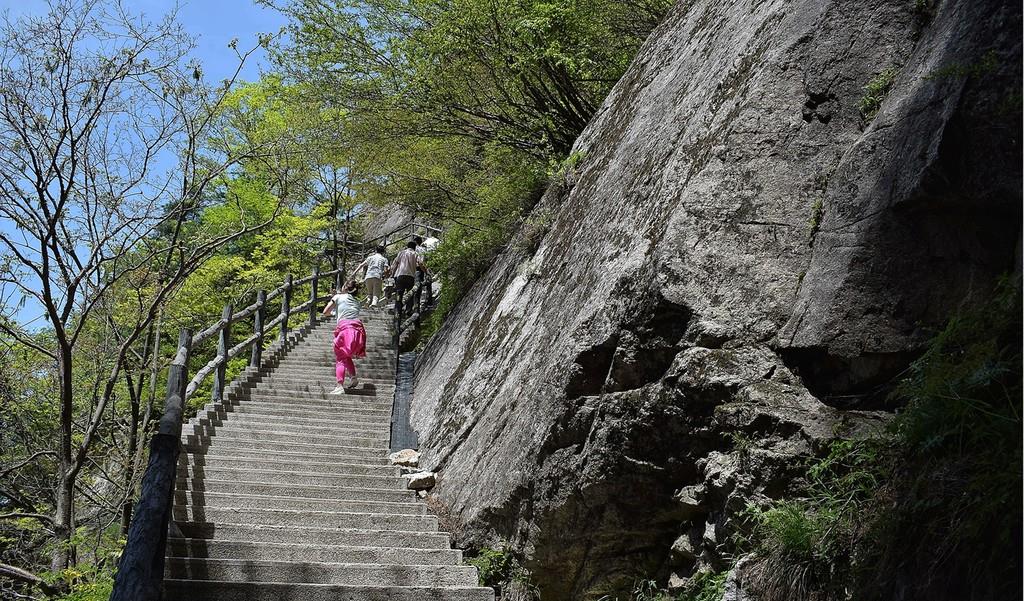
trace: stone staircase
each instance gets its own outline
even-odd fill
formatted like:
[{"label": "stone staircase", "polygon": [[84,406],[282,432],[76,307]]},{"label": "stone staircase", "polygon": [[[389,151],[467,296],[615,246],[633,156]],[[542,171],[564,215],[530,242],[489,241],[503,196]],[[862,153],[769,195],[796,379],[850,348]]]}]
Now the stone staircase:
[{"label": "stone staircase", "polygon": [[333,318],[319,322],[272,366],[254,372],[220,404],[208,406],[185,426],[165,571],[164,598],[171,601],[321,601],[494,601],[493,590],[477,586],[476,568],[461,565],[461,551],[451,548],[448,534],[439,531],[439,524],[387,460],[395,365],[387,313],[364,311],[363,319],[367,332],[367,358],[356,361],[361,385],[350,394],[328,395],[335,384],[332,346]]}]

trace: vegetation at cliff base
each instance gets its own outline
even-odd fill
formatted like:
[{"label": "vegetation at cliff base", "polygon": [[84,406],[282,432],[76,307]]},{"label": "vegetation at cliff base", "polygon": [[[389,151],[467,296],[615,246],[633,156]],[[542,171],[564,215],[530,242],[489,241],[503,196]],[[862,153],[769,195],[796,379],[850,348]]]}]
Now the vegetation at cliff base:
[{"label": "vegetation at cliff base", "polygon": [[1019,281],[1005,281],[987,304],[955,315],[913,365],[894,393],[907,403],[886,432],[867,439],[838,441],[825,458],[812,463],[807,471],[807,486],[800,498],[747,508],[752,534],[747,544],[759,559],[752,571],[754,583],[766,600],[846,599],[852,590],[858,599],[889,599],[896,589],[919,598],[940,597],[973,600],[1012,598],[1020,592],[1021,579],[1014,566],[1020,566],[1022,461],[1020,440],[1022,408],[1021,295]]},{"label": "vegetation at cliff base", "polygon": [[503,547],[498,549],[486,547],[477,551],[471,556],[465,559],[465,563],[476,568],[480,586],[492,587],[495,591],[498,601],[540,601],[539,593],[532,583],[528,572],[510,549]]}]

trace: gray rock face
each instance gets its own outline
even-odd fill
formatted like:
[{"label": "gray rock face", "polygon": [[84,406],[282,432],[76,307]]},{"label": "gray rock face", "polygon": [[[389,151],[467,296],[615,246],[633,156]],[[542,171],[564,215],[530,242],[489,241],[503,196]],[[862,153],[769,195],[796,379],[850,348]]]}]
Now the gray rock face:
[{"label": "gray rock face", "polygon": [[[912,1],[772,0],[757,3],[698,0],[678,4],[647,43],[576,145],[586,157],[561,185],[552,186],[538,208],[552,213],[553,225],[532,257],[512,248],[498,260],[428,345],[417,368],[413,423],[420,433],[422,465],[443,475],[434,491],[465,526],[465,543],[485,544],[500,536],[522,549],[546,600],[586,599],[630,585],[635,577],[685,578],[699,569],[722,569],[737,513],[752,499],[785,496],[799,482],[802,458],[819,452],[836,431],[879,426],[885,416],[864,411],[885,408],[886,386],[956,306],[988,293],[995,278],[1019,262],[1021,177],[1019,153],[1020,6],[996,0],[943,0],[932,15],[918,14]],[[865,85],[889,67],[897,72],[876,116],[868,121],[858,107]]]}]

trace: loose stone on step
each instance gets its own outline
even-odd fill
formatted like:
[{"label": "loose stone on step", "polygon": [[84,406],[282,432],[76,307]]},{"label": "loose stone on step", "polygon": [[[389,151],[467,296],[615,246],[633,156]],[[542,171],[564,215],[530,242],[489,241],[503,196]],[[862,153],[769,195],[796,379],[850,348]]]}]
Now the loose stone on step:
[{"label": "loose stone on step", "polygon": [[432,488],[436,483],[435,473],[431,472],[422,472],[408,475],[408,488],[412,490],[426,490]]},{"label": "loose stone on step", "polygon": [[417,467],[419,463],[420,453],[412,449],[403,449],[405,450],[398,451],[389,455],[389,461],[392,465],[396,465],[406,467]]}]

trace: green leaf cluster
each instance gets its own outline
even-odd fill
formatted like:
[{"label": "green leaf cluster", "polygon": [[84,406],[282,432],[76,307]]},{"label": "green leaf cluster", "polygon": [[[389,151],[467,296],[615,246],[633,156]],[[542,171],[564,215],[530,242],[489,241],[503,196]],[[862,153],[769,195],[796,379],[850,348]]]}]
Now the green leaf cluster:
[{"label": "green leaf cluster", "polygon": [[[286,41],[274,47],[276,65],[286,80],[301,88],[301,99],[335,110],[336,147],[351,168],[353,187],[361,203],[382,206],[398,203],[420,217],[448,229],[442,247],[430,257],[431,266],[443,276],[442,314],[449,310],[514,234],[548,182],[550,165],[559,165],[569,156],[572,145],[647,36],[671,5],[667,0],[535,0],[504,2],[413,0],[264,0],[290,17]],[[566,163],[571,167],[583,157],[579,153]]]}]

